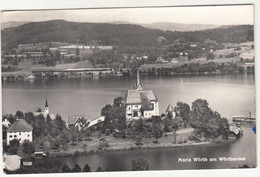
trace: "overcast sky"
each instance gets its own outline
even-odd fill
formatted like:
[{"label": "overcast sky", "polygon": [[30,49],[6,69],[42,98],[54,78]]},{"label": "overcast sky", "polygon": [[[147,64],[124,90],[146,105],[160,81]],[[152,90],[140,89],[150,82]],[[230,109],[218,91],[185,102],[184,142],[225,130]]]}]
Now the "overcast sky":
[{"label": "overcast sky", "polygon": [[191,24],[207,24],[222,25],[245,24],[254,24],[253,9],[252,5],[240,5],[234,6],[210,6],[176,7],[147,8],[127,8],[105,9],[88,9],[66,10],[55,10],[33,11],[8,11],[2,13],[2,22],[15,21],[44,21],[58,19],[62,19],[70,21],[83,22],[105,22],[124,21],[132,23],[143,23],[166,22],[180,23]]}]

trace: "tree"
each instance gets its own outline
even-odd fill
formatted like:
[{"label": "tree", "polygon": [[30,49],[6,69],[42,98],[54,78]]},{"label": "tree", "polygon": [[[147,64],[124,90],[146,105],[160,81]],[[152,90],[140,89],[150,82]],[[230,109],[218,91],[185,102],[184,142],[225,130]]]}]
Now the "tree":
[{"label": "tree", "polygon": [[190,106],[188,104],[180,102],[178,102],[177,105],[176,109],[177,115],[178,117],[182,118],[185,124],[183,125],[186,127],[188,122],[190,121]]},{"label": "tree", "polygon": [[99,166],[96,170],[96,172],[101,172],[102,170],[103,169]]},{"label": "tree", "polygon": [[91,170],[88,164],[86,164],[83,169],[83,172],[90,172]]},{"label": "tree", "polygon": [[24,115],[23,112],[19,111],[17,111],[16,114],[17,117],[21,119],[25,116]]},{"label": "tree", "polygon": [[22,149],[23,153],[27,154],[31,154],[34,153],[35,149],[35,148],[33,143],[28,141],[29,140],[25,140],[22,144]]},{"label": "tree", "polygon": [[56,138],[58,139],[62,149],[66,150],[68,148],[68,144],[70,141],[69,136],[69,132],[67,130],[63,130],[59,136]]},{"label": "tree", "polygon": [[14,139],[12,140],[11,140],[9,145],[8,148],[8,153],[12,154],[13,156],[13,154],[17,154],[17,153],[19,149],[20,143],[19,145],[19,140],[15,139]]},{"label": "tree", "polygon": [[[125,106],[122,106],[120,102],[119,100],[123,100],[120,98],[116,98],[114,101],[114,102],[113,106],[109,104],[102,108],[101,113],[102,116],[105,116],[105,120],[103,126],[103,131],[107,129],[113,130],[114,129],[125,129],[126,127],[126,121],[125,110]],[[120,104],[121,106],[119,106]]]},{"label": "tree", "polygon": [[215,57],[215,55],[211,52],[210,51],[207,55],[207,60],[214,59]]},{"label": "tree", "polygon": [[167,132],[171,132],[172,130],[171,126],[172,128],[172,120],[170,118],[166,117],[164,120],[164,131]]},{"label": "tree", "polygon": [[105,139],[107,138],[103,138],[99,143],[99,149],[102,149],[108,147],[109,145],[108,141]]},{"label": "tree", "polygon": [[71,172],[71,170],[68,165],[64,164],[62,167],[62,172]]},{"label": "tree", "polygon": [[206,100],[198,99],[192,103],[192,107],[191,116],[192,119],[190,123],[192,127],[196,129],[198,133],[202,135],[207,138],[216,138],[221,135],[225,138],[227,137],[229,129],[229,125],[227,120],[225,119],[227,118],[221,118],[221,116],[218,112],[214,112],[208,107],[208,103]]},{"label": "tree", "polygon": [[117,106],[120,107],[122,103],[123,99],[122,97],[118,97],[116,98],[115,98],[113,102],[113,106]]},{"label": "tree", "polygon": [[79,55],[80,53],[78,46],[76,49],[76,55]]},{"label": "tree", "polygon": [[156,138],[156,143],[158,143],[158,138],[162,137],[163,131],[162,132],[163,127],[161,118],[159,116],[155,116],[153,117],[152,128],[154,138]]},{"label": "tree", "polygon": [[73,144],[77,141],[77,136],[75,132],[73,132],[72,134],[71,132],[70,139],[71,140]]},{"label": "tree", "polygon": [[146,159],[145,159],[142,157],[138,157],[137,159],[133,160],[132,161],[132,170],[135,171],[149,170],[149,164]]},{"label": "tree", "polygon": [[81,169],[79,165],[77,164],[75,164],[71,171],[74,172],[81,172]]}]

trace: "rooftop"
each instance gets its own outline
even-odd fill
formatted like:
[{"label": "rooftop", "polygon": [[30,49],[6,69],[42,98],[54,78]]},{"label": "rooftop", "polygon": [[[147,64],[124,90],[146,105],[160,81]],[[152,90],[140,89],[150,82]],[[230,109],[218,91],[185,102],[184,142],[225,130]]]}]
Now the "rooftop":
[{"label": "rooftop", "polygon": [[10,127],[7,131],[8,132],[29,132],[33,130],[33,129],[28,123],[27,124],[25,120],[21,119],[17,119]]},{"label": "rooftop", "polygon": [[[157,99],[153,91],[151,90],[128,90],[125,98],[124,99],[124,103],[127,104],[142,104],[142,99],[144,102],[144,100],[148,99],[150,101],[157,101]],[[142,98],[141,97],[142,94]]]}]

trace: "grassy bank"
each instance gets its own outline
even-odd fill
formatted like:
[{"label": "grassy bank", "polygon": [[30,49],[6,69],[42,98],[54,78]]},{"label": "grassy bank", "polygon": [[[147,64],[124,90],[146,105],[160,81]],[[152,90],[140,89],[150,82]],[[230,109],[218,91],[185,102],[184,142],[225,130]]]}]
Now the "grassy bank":
[{"label": "grassy bank", "polygon": [[[152,138],[143,138],[142,141],[142,145],[136,145],[136,141],[132,139],[128,139],[116,138],[111,135],[102,138],[106,138],[109,143],[109,147],[99,148],[99,142],[98,138],[93,139],[90,141],[80,141],[73,145],[69,144],[68,150],[63,150],[58,152],[52,151],[54,150],[49,151],[50,157],[60,157],[71,156],[88,155],[106,152],[121,151],[125,151],[139,149],[165,148],[176,147],[188,146],[203,145],[207,145],[216,143],[215,141],[209,140],[204,139],[199,142],[191,141],[187,140],[183,135],[178,135],[176,141],[176,143],[173,142],[173,135],[164,136],[160,138],[158,143],[154,143],[156,139]],[[218,143],[220,142],[222,141],[218,141]]]}]

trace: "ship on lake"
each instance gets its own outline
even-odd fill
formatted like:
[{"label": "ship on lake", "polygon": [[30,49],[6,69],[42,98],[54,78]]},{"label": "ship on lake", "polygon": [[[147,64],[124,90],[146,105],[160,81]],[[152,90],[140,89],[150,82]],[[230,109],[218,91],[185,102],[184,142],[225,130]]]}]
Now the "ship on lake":
[{"label": "ship on lake", "polygon": [[252,122],[256,121],[256,117],[252,116],[251,112],[250,111],[248,116],[244,115],[241,115],[233,116],[232,119],[233,122]]}]

